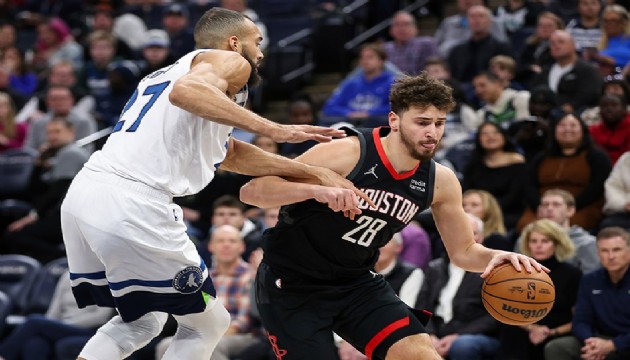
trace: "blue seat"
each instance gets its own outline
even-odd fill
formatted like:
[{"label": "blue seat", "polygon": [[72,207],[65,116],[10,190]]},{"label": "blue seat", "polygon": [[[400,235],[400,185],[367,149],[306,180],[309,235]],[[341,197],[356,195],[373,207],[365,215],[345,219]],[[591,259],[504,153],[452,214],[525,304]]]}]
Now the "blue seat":
[{"label": "blue seat", "polygon": [[22,149],[9,149],[0,153],[0,182],[3,186],[0,186],[0,197],[5,199],[18,197],[27,190],[29,185],[31,176],[34,169],[34,164],[37,154],[33,149],[24,148]]},{"label": "blue seat", "polygon": [[41,265],[36,259],[23,255],[0,255],[0,291],[6,293],[15,305],[16,309],[21,311],[25,306],[25,298],[24,294],[28,292],[37,276]]},{"label": "blue seat", "polygon": [[67,271],[68,267],[67,258],[63,257],[49,262],[39,269],[31,287],[20,302],[24,304],[23,312],[27,314],[32,313],[45,313],[47,310],[51,301],[60,277],[63,274]]}]

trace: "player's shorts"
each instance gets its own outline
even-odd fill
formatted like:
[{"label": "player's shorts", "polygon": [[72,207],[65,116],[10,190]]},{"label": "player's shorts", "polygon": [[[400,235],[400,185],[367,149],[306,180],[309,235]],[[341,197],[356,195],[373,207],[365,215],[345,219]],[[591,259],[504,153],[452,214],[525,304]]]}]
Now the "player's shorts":
[{"label": "player's shorts", "polygon": [[371,359],[384,359],[389,348],[399,340],[409,336],[426,332],[424,326],[405,304],[397,296],[381,275],[367,273],[366,276],[347,286],[330,288],[325,290],[297,291],[290,291],[282,289],[282,279],[278,277],[268,265],[262,263],[258,270],[256,280],[256,300],[261,318],[274,351],[279,359],[288,360],[297,359],[308,360],[337,359],[337,350],[333,338],[333,331],[366,355]]},{"label": "player's shorts", "polygon": [[193,242],[187,236],[181,208],[172,202],[172,198],[167,194],[149,186],[111,174],[94,171],[84,168],[77,175],[71,185],[61,208],[61,223],[68,261],[73,292],[79,307],[94,305],[116,307],[124,321],[132,321],[149,312],[156,311],[179,315],[202,312],[210,302],[214,302],[216,294],[205,265],[198,253]]}]

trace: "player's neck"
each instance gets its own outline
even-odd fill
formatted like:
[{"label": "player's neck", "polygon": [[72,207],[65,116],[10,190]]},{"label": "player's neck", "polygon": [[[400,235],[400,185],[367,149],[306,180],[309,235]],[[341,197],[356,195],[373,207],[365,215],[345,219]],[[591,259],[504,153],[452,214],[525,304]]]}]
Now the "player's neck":
[{"label": "player's neck", "polygon": [[403,173],[414,169],[419,164],[419,160],[411,156],[402,144],[402,140],[399,138],[392,138],[400,135],[391,133],[389,135],[381,139],[384,151],[387,158],[397,173]]}]

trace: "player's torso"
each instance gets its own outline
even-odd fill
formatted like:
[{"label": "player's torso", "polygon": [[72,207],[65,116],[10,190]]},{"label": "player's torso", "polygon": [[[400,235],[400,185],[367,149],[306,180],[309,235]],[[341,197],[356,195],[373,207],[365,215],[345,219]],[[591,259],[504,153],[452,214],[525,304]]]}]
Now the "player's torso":
[{"label": "player's torso", "polygon": [[[203,119],[171,104],[169,96],[175,82],[189,72],[192,61],[197,54],[205,50],[199,50],[187,54],[174,64],[156,71],[141,80],[136,90],[123,109],[120,120],[115,126],[103,149],[93,155],[86,166],[93,170],[111,172],[123,177],[142,182],[175,195],[185,195],[195,193],[202,189],[212,180],[215,170],[225,157],[232,127]],[[245,88],[237,97],[237,102],[244,104],[247,98],[247,92]]]},{"label": "player's torso", "polygon": [[342,276],[350,277],[370,269],[378,256],[378,249],[389,241],[394,233],[398,232],[412,220],[414,216],[430,205],[432,199],[434,170],[435,164],[431,161],[421,163],[418,168],[403,174],[396,173],[387,159],[380,143],[379,131],[386,132],[388,128],[374,129],[376,136],[369,130],[362,130],[361,141],[361,156],[359,162],[348,177],[356,186],[367,194],[375,204],[377,208],[369,208],[363,200],[360,207],[363,213],[351,220],[342,214],[330,211],[326,205],[312,200],[288,206],[282,207],[279,223],[276,228],[268,232],[264,241],[266,262],[273,267],[274,263],[281,267],[290,267],[294,270],[319,279],[333,279]]}]

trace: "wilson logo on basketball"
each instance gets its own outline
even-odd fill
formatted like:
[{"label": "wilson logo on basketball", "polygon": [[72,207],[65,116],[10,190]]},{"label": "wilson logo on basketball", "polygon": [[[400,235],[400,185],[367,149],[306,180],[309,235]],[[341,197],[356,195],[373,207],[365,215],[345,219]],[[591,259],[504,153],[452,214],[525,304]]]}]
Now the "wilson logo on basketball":
[{"label": "wilson logo on basketball", "polygon": [[536,310],[521,309],[519,308],[513,307],[503,302],[502,306],[502,310],[515,314],[520,314],[523,318],[527,319],[532,318],[541,318],[545,316],[548,312],[548,308],[543,308]]}]

